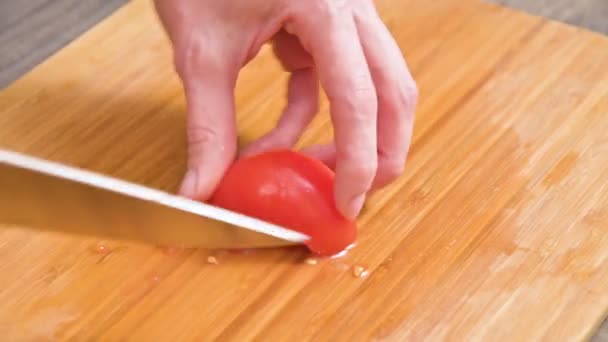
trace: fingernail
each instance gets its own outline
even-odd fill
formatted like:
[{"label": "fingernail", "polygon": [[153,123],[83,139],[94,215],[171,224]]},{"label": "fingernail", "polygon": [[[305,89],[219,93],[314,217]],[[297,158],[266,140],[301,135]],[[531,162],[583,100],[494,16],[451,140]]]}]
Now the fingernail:
[{"label": "fingernail", "polygon": [[197,178],[197,173],[196,169],[189,169],[186,174],[182,182],[181,187],[179,191],[181,195],[189,198],[193,198],[196,194],[197,184],[198,183]]},{"label": "fingernail", "polygon": [[360,194],[352,200],[351,201],[350,206],[351,212],[349,216],[349,218],[353,220],[356,219],[362,209],[363,206],[365,201],[365,194]]}]

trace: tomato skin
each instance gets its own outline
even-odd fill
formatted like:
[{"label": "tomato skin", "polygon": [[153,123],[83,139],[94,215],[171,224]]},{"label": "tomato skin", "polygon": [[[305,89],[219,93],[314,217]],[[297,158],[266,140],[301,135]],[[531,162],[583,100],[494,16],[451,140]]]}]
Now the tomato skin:
[{"label": "tomato skin", "polygon": [[228,170],[210,200],[211,204],[257,218],[301,232],[311,237],[306,244],[311,251],[321,255],[334,255],[344,250],[356,240],[356,223],[343,217],[336,208],[333,190],[334,172],[323,163],[298,152],[287,150],[277,150],[262,153],[238,160]]}]

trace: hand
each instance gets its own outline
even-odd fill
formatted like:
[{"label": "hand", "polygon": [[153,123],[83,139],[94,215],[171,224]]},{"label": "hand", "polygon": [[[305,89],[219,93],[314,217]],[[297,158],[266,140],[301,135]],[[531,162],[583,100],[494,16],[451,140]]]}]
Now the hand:
[{"label": "hand", "polygon": [[417,89],[398,46],[378,15],[371,0],[223,0],[155,0],[158,14],[173,44],[176,69],[184,85],[188,108],[189,169],[183,181],[180,194],[204,201],[211,195],[237,153],[234,89],[239,70],[256,55],[265,42],[272,41],[275,53],[286,70],[291,72],[288,89],[288,103],[276,128],[242,152],[247,155],[267,149],[292,147],[318,110],[319,81],[328,96],[335,138],[332,145],[311,147],[306,151],[334,167],[336,172],[335,196],[338,209],[347,218],[354,219],[358,214],[369,191],[386,185],[402,173],[410,145],[417,94]]}]

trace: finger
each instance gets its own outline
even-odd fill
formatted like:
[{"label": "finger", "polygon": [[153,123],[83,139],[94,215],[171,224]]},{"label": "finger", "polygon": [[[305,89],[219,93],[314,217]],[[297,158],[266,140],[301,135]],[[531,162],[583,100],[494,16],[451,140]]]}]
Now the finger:
[{"label": "finger", "polygon": [[341,213],[348,218],[353,219],[357,216],[364,202],[366,193],[370,188],[376,172],[377,163],[376,144],[376,124],[377,102],[375,89],[358,36],[355,24],[351,15],[345,15],[334,9],[323,12],[313,18],[306,15],[294,19],[293,27],[314,59],[320,79],[329,99],[331,115],[334,128],[334,138],[336,146],[336,204]]},{"label": "finger", "polygon": [[288,33],[284,30],[280,30],[273,38],[273,51],[278,58],[285,70],[290,71],[313,67],[314,65],[312,58],[309,53],[305,50],[297,36]]},{"label": "finger", "polygon": [[412,77],[400,50],[392,35],[381,20],[371,2],[362,1],[355,11],[355,19],[365,55],[369,66],[378,96],[378,152],[378,169],[374,183],[374,188],[379,188],[385,186],[403,173],[404,168],[412,137],[414,113],[418,97],[416,85]]},{"label": "finger", "polygon": [[241,152],[241,156],[245,156],[273,149],[290,148],[295,145],[302,134],[311,121],[318,109],[319,96],[318,83],[315,72],[312,68],[293,71],[289,81],[288,94],[288,103],[275,129],[253,143]]},{"label": "finger", "polygon": [[[327,144],[325,145],[315,145],[304,148],[301,152],[305,154],[322,162],[331,169],[335,170],[336,156],[335,144]],[[369,194],[381,188],[378,186],[372,186],[371,190],[367,193]]]},{"label": "finger", "polygon": [[273,39],[274,52],[285,69],[292,73],[289,80],[287,105],[282,114],[276,128],[241,151],[240,156],[247,156],[271,149],[290,148],[296,143],[318,110],[319,102],[319,89],[318,80],[313,67],[313,60],[301,45],[297,37],[280,30]]},{"label": "finger", "polygon": [[335,144],[331,144],[321,145],[314,145],[303,149],[301,152],[312,157],[322,162],[327,165],[330,169],[335,170],[336,160],[336,151]]},{"label": "finger", "polygon": [[233,160],[236,152],[237,138],[234,99],[234,76],[216,70],[208,73],[188,73],[184,81],[186,95],[188,107],[187,133],[188,141],[188,170],[182,182],[180,194],[187,197],[203,201],[209,198]]}]

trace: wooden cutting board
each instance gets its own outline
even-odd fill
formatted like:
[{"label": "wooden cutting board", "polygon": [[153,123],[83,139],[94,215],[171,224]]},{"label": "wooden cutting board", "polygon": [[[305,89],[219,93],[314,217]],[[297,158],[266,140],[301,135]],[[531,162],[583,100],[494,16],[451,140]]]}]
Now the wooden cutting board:
[{"label": "wooden cutting board", "polygon": [[[550,341],[586,338],[602,320],[608,306],[608,39],[599,35],[473,0],[409,1],[377,1],[381,13],[403,49],[421,90],[414,141],[405,174],[392,186],[371,197],[361,219],[358,245],[346,257],[307,264],[304,249],[237,252],[169,249],[152,246],[39,233],[17,227],[0,227],[0,334],[3,340],[142,340],[319,340],[530,340],[541,338]],[[184,102],[181,87],[173,72],[170,48],[149,1],[134,1],[0,93],[0,146],[90,169],[169,191],[175,191],[185,167]],[[240,75],[237,97],[239,125],[243,143],[252,140],[272,127],[284,103],[285,75],[267,48]],[[332,137],[325,101],[320,114],[299,145],[328,141]],[[369,270],[365,277],[352,276],[355,265]]]}]

